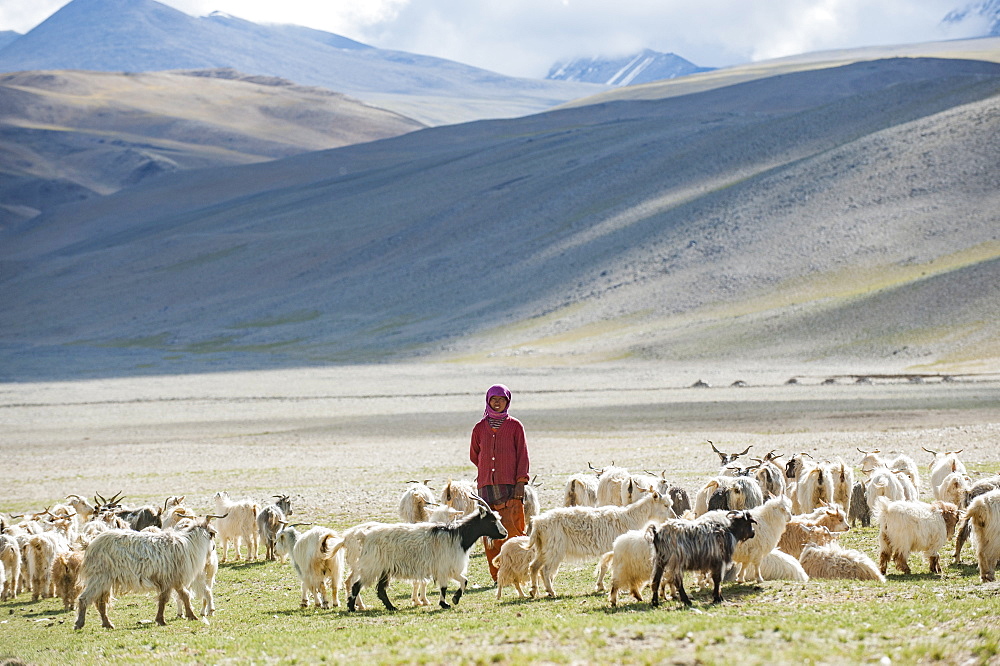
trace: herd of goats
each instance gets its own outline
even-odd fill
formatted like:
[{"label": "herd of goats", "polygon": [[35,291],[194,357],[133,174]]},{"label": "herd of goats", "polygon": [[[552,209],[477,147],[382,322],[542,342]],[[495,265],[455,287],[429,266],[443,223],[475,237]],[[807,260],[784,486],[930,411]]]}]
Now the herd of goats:
[{"label": "herd of goats", "polygon": [[[725,453],[712,444],[722,467],[693,497],[661,475],[633,472],[614,465],[573,475],[565,483],[564,506],[541,512],[535,485],[528,485],[524,500],[527,535],[509,537],[498,516],[477,494],[471,482],[449,481],[438,494],[424,482],[409,482],[399,498],[399,523],[366,522],[341,531],[291,522],[291,498],[282,494],[265,507],[251,500],[234,501],[224,492],[215,493],[215,513],[200,516],[184,505],[184,497],[168,497],[162,506],[125,507],[120,493],[111,498],[69,495],[64,503],[33,514],[0,517],[0,600],[6,601],[30,590],[33,600],[56,596],[77,613],[75,629],[83,628],[88,607],[95,604],[105,628],[113,628],[107,612],[113,594],[150,590],[158,593],[157,623],[163,625],[166,604],[176,595],[177,615],[194,620],[214,613],[213,586],[219,562],[226,562],[231,544],[238,560],[245,544],[248,559],[289,560],[302,585],[301,606],[338,607],[341,584],[346,589],[348,611],[365,610],[361,590],[371,586],[386,609],[395,610],[386,590],[393,579],[413,581],[412,603],[427,606],[426,585],[432,580],[439,590],[442,609],[458,603],[466,589],[470,549],[481,539],[505,539],[498,556],[497,599],[512,585],[521,597],[537,594],[539,576],[547,594],[555,597],[553,582],[562,561],[596,561],[597,591],[604,591],[609,576],[609,602],[614,607],[622,590],[641,601],[643,587],[651,585],[653,607],[668,593],[690,606],[684,583],[684,572],[694,572],[696,583],[713,584],[713,603],[722,602],[721,583],[840,578],[884,581],[889,562],[908,575],[910,553],[925,553],[930,573],[942,573],[939,551],[955,535],[955,563],[960,563],[964,542],[974,543],[981,581],[993,581],[1000,554],[1000,475],[972,481],[956,451],[932,451],[927,485],[935,501],[921,501],[922,480],[918,465],[907,454],[884,458],[878,450],[862,451],[859,480],[845,462],[817,462],[805,454],[792,455],[781,465],[775,451],[741,464],[748,451]],[[879,564],[862,552],[838,545],[837,536],[858,523],[878,526]],[[459,584],[448,603],[447,587],[452,580]],[[201,601],[200,614],[192,606],[192,595]]]}]

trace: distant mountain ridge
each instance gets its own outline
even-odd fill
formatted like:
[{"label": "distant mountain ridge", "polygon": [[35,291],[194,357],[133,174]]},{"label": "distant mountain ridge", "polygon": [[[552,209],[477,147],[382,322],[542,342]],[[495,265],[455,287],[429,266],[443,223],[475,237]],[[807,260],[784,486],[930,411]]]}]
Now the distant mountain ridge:
[{"label": "distant mountain ridge", "polygon": [[278,76],[302,84],[344,93],[432,125],[495,117],[513,117],[541,111],[566,101],[602,91],[602,87],[582,83],[515,78],[439,58],[375,48],[334,34],[293,25],[260,25],[220,13],[196,18],[152,0],[73,0],[36,27],[0,49],[0,71],[76,69],[131,72],[188,69],[232,68],[250,75]]},{"label": "distant mountain ridge", "polygon": [[712,68],[700,67],[673,53],[662,53],[647,48],[638,53],[626,56],[614,58],[599,57],[579,58],[554,64],[545,78],[552,80],[557,80],[593,83],[619,87],[678,77],[711,70]]}]

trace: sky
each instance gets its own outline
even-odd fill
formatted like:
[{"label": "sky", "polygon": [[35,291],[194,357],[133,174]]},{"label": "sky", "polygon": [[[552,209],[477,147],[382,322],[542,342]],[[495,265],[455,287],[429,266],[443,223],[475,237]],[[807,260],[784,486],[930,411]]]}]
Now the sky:
[{"label": "sky", "polygon": [[[159,0],[163,3],[197,17],[220,11],[258,23],[292,23],[339,34],[377,47],[436,56],[514,76],[543,77],[557,61],[575,57],[625,55],[645,48],[674,53],[700,66],[718,67],[814,51],[956,39],[986,34],[986,20],[969,20],[957,25],[941,23],[947,12],[972,4],[970,0],[616,0],[342,0]],[[0,0],[0,29],[26,33],[69,0]]]}]

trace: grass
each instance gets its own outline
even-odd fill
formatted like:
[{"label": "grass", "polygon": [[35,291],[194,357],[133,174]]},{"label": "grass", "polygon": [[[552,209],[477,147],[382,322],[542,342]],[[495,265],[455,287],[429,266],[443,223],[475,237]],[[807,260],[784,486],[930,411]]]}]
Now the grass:
[{"label": "grass", "polygon": [[[299,583],[288,564],[258,561],[222,564],[215,587],[216,613],[209,626],[170,617],[165,628],[151,623],[156,603],[151,595],[122,594],[110,611],[116,630],[102,630],[96,611],[89,609],[86,627],[73,632],[74,615],[53,598],[32,603],[27,595],[0,605],[0,654],[39,664],[156,663],[448,663],[505,664],[533,662],[562,664],[587,663],[876,663],[886,657],[894,663],[996,663],[1000,655],[1000,601],[995,584],[981,585],[975,565],[949,566],[943,576],[929,575],[922,555],[911,557],[912,575],[897,575],[891,567],[886,584],[853,581],[767,582],[761,585],[724,585],[725,604],[712,606],[708,589],[693,594],[694,606],[686,610],[673,600],[658,608],[626,599],[615,609],[609,608],[605,594],[595,593],[592,564],[564,565],[555,583],[559,598],[520,600],[511,588],[498,603],[478,545],[470,562],[470,588],[459,605],[449,610],[411,607],[409,584],[394,582],[389,594],[401,609],[393,614],[382,610],[371,590],[363,592],[371,610],[348,614],[342,597],[340,609],[299,609]],[[861,528],[844,535],[844,545],[876,554],[876,529]]]}]

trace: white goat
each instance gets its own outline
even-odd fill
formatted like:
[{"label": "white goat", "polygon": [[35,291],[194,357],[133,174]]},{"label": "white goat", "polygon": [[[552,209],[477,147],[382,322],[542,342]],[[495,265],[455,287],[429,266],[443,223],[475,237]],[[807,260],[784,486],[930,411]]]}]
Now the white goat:
[{"label": "white goat", "polygon": [[675,517],[669,500],[652,490],[639,501],[625,507],[611,506],[589,507],[563,507],[544,512],[535,519],[530,541],[535,557],[531,564],[532,596],[537,595],[537,580],[540,572],[549,597],[555,597],[552,581],[562,561],[566,559],[580,559],[599,557],[613,548],[613,542],[616,537],[632,529],[638,529],[651,520],[664,520]]},{"label": "white goat", "polygon": [[215,494],[214,500],[219,517],[216,525],[221,551],[220,561],[226,563],[230,541],[235,547],[235,560],[242,560],[240,545],[245,541],[247,545],[247,560],[256,560],[258,553],[258,534],[256,520],[260,506],[251,500],[244,500],[237,502],[232,501],[224,490]]},{"label": "white goat", "polygon": [[603,590],[602,578],[610,567],[611,573],[609,603],[612,608],[617,606],[619,591],[628,590],[637,601],[642,601],[642,589],[651,581],[654,567],[652,536],[645,527],[639,530],[630,530],[615,539],[611,553],[606,553],[601,559],[598,580],[598,590]]},{"label": "white goat", "polygon": [[733,563],[740,566],[740,570],[736,580],[745,583],[749,578],[761,584],[764,579],[760,569],[765,556],[776,548],[788,522],[791,518],[791,501],[782,495],[769,500],[759,507],[749,510],[750,514],[755,521],[754,537],[739,543],[733,553]]},{"label": "white goat", "polygon": [[48,598],[55,596],[55,588],[52,576],[52,566],[58,554],[69,552],[69,543],[62,535],[55,532],[43,532],[45,533],[31,535],[27,540],[25,560],[32,591],[32,600],[36,601],[40,598]]},{"label": "white goat", "polygon": [[621,506],[623,487],[631,477],[627,469],[613,465],[601,469],[598,476],[597,491],[597,506]]},{"label": "white goat", "polygon": [[808,545],[803,551],[800,557],[800,563],[803,569],[811,578],[824,579],[847,579],[885,581],[884,576],[880,573],[872,559],[860,551],[852,549],[845,549],[835,542],[824,546]]},{"label": "white goat", "polygon": [[56,596],[62,599],[65,611],[73,609],[82,589],[79,579],[80,569],[84,555],[84,551],[67,551],[57,555],[53,561],[51,573]]},{"label": "white goat", "polygon": [[257,514],[256,521],[259,540],[265,547],[265,559],[272,561],[276,560],[275,549],[275,542],[277,534],[287,522],[287,516],[292,515],[292,504],[289,495],[275,495],[276,502],[266,506]]},{"label": "white goat", "polygon": [[573,506],[597,506],[597,490],[598,484],[597,479],[593,474],[587,473],[580,473],[572,476],[566,483],[564,494],[564,506],[568,507]]},{"label": "white goat", "polygon": [[494,562],[498,569],[497,576],[497,588],[496,599],[501,600],[504,586],[513,585],[521,598],[526,597],[521,585],[526,585],[530,578],[530,564],[533,558],[533,553],[528,543],[529,536],[519,536],[505,540]]},{"label": "white goat", "polygon": [[798,513],[808,513],[825,503],[833,503],[834,479],[830,469],[827,465],[809,463],[799,475],[797,482],[796,491]]},{"label": "white goat", "polygon": [[98,535],[87,548],[81,570],[84,589],[79,598],[77,619],[74,628],[79,630],[84,626],[87,608],[92,603],[96,604],[104,628],[115,628],[106,614],[112,591],[116,594],[153,589],[158,593],[158,604],[155,622],[165,626],[164,609],[172,591],[177,594],[184,606],[186,617],[192,620],[198,619],[190,605],[190,595],[187,588],[203,569],[214,544],[215,530],[209,523],[209,517],[185,530],[169,530],[158,532],[135,532],[115,530]]},{"label": "white goat", "polygon": [[[310,596],[316,608],[329,608],[332,602],[327,599],[326,589],[329,582],[333,607],[339,606],[339,589],[342,583],[344,558],[336,547],[343,540],[333,530],[323,527],[315,527],[295,537],[291,553],[292,565],[301,583],[302,592],[300,607],[308,608]],[[284,528],[283,533],[294,528]]]},{"label": "white goat", "polygon": [[874,515],[878,497],[884,497],[891,501],[905,500],[904,488],[897,475],[884,465],[881,465],[869,470],[870,474],[866,486],[866,499],[871,514]]},{"label": "white goat", "polygon": [[458,481],[449,480],[441,492],[440,497],[440,501],[445,504],[462,512],[466,515],[470,515],[478,510],[477,495],[477,490],[473,481],[464,480]]},{"label": "white goat", "polygon": [[357,597],[364,586],[375,584],[378,597],[388,610],[396,610],[386,592],[392,577],[412,580],[433,579],[441,591],[439,605],[443,608],[451,608],[446,599],[448,581],[455,580],[460,584],[452,599],[452,604],[457,604],[464,593],[467,582],[465,575],[467,569],[470,549],[482,537],[502,539],[507,537],[507,532],[501,524],[499,515],[480,500],[477,511],[450,525],[439,525],[427,523],[376,525],[364,532],[361,542],[361,551],[352,575],[354,579],[348,598],[348,610],[355,611]]},{"label": "white goat", "polygon": [[930,464],[930,482],[932,493],[935,499],[952,502],[961,506],[959,502],[941,496],[941,490],[943,483],[948,476],[955,473],[962,475],[967,475],[966,465],[957,457],[963,450],[941,452],[922,447],[924,451],[932,454],[933,458]]},{"label": "white goat", "polygon": [[1000,490],[994,490],[977,497],[970,503],[966,516],[975,535],[975,543],[981,581],[988,582],[995,580],[995,572],[997,564],[1000,559]]},{"label": "white goat", "polygon": [[21,568],[21,550],[16,538],[7,534],[0,534],[0,562],[6,571],[6,579],[0,593],[0,602],[15,598],[20,590]]},{"label": "white goat", "polygon": [[427,485],[428,481],[422,483],[417,481],[410,481],[400,497],[398,505],[398,513],[402,522],[414,523],[421,522],[428,522],[429,508],[437,505],[433,494],[433,490]]},{"label": "white goat", "polygon": [[937,499],[954,504],[960,508],[966,508],[966,504],[969,492],[972,487],[972,481],[968,474],[961,472],[954,472],[945,476],[939,485],[935,489]]},{"label": "white goat", "polygon": [[797,558],[779,550],[774,550],[765,556],[761,563],[760,574],[764,580],[786,580],[806,582],[810,579]]},{"label": "white goat", "polygon": [[889,561],[893,560],[902,573],[909,574],[910,570],[907,560],[911,552],[925,552],[931,573],[942,573],[939,551],[952,536],[960,517],[960,511],[956,505],[939,501],[929,504],[923,502],[905,501],[890,502],[880,497],[876,511],[876,519],[879,525],[880,571],[885,575]]},{"label": "white goat", "polygon": [[[213,589],[219,563],[217,551],[211,548],[203,570],[196,575],[189,588],[190,593],[202,600],[201,614],[204,618],[213,616],[215,611]],[[182,600],[177,595],[177,617],[183,617],[183,607]]]}]

